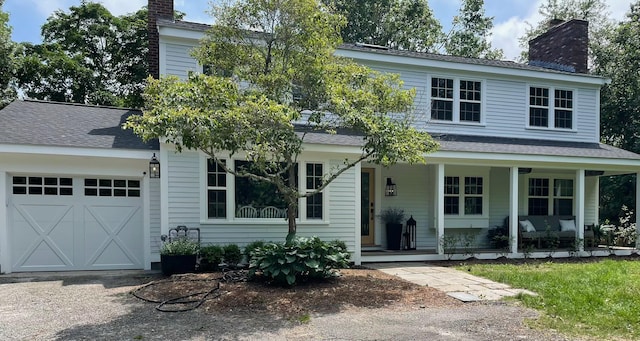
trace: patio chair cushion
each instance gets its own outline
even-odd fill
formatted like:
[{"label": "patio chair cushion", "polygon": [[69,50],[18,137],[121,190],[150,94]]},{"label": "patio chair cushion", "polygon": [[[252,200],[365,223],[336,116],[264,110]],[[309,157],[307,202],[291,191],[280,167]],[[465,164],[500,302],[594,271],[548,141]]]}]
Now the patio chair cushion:
[{"label": "patio chair cushion", "polygon": [[560,226],[560,230],[561,232],[568,231],[576,231],[575,220],[568,220],[560,219],[559,222]]}]

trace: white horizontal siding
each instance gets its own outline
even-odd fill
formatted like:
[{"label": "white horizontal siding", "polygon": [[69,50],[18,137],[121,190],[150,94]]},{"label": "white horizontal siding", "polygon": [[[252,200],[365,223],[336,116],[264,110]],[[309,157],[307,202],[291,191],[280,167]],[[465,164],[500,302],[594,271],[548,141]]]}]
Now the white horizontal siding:
[{"label": "white horizontal siding", "polygon": [[182,79],[186,79],[190,71],[191,72],[195,72],[199,70],[197,61],[190,55],[190,52],[193,48],[193,46],[170,43],[165,43],[165,67],[164,69],[167,75],[175,75]]},{"label": "white horizontal siding", "polygon": [[[199,227],[201,231],[201,241],[205,244],[217,244],[222,245],[232,243],[237,244],[242,247],[248,243],[256,240],[271,241],[284,241],[288,231],[288,224],[283,218],[281,223],[248,222],[244,225],[240,222],[201,224],[200,219],[200,201],[201,189],[206,184],[200,184],[200,169],[199,157],[197,153],[184,152],[180,154],[168,153],[168,211],[170,228],[180,225],[185,225],[189,227]],[[298,236],[317,236],[324,240],[342,239],[352,252],[355,248],[355,218],[354,214],[356,201],[355,192],[355,174],[353,169],[341,174],[327,189],[328,197],[327,202],[329,215],[328,224],[321,222],[315,224],[312,220],[298,224],[297,231]],[[342,161],[331,161],[331,166],[338,166]]]},{"label": "white horizontal siding", "polygon": [[[574,120],[577,130],[572,131],[533,129],[527,129],[528,111],[528,80],[521,79],[495,78],[495,75],[470,74],[449,70],[427,69],[420,69],[413,66],[406,66],[395,64],[368,63],[367,66],[382,72],[399,74],[404,83],[405,88],[416,88],[416,97],[414,103],[415,124],[417,128],[436,134],[453,134],[523,138],[580,142],[597,142],[599,108],[597,100],[597,90],[586,88],[576,88],[569,85],[548,83],[544,84],[532,83],[533,84],[574,90],[575,105]],[[430,98],[428,83],[430,76],[466,78],[483,81],[484,103],[484,116],[485,120],[484,125],[429,122],[430,114]]]}]

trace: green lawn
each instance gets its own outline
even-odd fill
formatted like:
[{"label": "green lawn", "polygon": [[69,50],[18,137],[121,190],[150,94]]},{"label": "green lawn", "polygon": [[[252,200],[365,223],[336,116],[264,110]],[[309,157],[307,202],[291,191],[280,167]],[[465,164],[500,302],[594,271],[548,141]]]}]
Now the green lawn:
[{"label": "green lawn", "polygon": [[546,263],[511,265],[504,264],[500,265],[489,264],[475,265],[465,265],[460,269],[470,270],[472,274],[484,277],[520,288],[524,288],[539,293],[537,297],[522,295],[518,297],[526,306],[545,312],[543,316],[537,323],[542,328],[552,328],[568,334],[594,337],[598,339],[619,339],[640,340],[640,261],[614,260],[604,260],[599,262],[587,263]]}]

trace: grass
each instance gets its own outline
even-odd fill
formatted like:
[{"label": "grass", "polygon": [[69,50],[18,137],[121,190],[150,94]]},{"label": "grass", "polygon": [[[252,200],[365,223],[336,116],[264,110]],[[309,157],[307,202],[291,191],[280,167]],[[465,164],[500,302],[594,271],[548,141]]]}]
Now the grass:
[{"label": "grass", "polygon": [[636,340],[640,339],[640,261],[604,260],[600,262],[584,263],[544,263],[512,265],[508,264],[484,264],[463,266],[464,270],[468,270],[473,274],[511,285],[518,288],[524,288],[535,292],[540,296],[521,295],[517,297],[527,306],[544,312],[543,317],[535,323],[540,327],[553,329],[572,335],[593,337],[599,339],[625,339]]}]

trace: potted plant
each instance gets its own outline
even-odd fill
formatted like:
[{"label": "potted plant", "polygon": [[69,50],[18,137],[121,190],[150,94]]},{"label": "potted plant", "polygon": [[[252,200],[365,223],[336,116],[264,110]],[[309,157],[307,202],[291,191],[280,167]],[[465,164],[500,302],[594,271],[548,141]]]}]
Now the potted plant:
[{"label": "potted plant", "polygon": [[186,238],[180,238],[178,239],[166,242],[162,246],[160,251],[161,259],[161,269],[163,274],[169,276],[167,275],[195,272],[196,258],[199,251],[199,244]]},{"label": "potted plant", "polygon": [[386,226],[387,246],[388,250],[400,250],[401,246],[401,240],[402,236],[403,224],[405,217],[404,210],[397,208],[390,207],[383,210],[379,216]]}]

